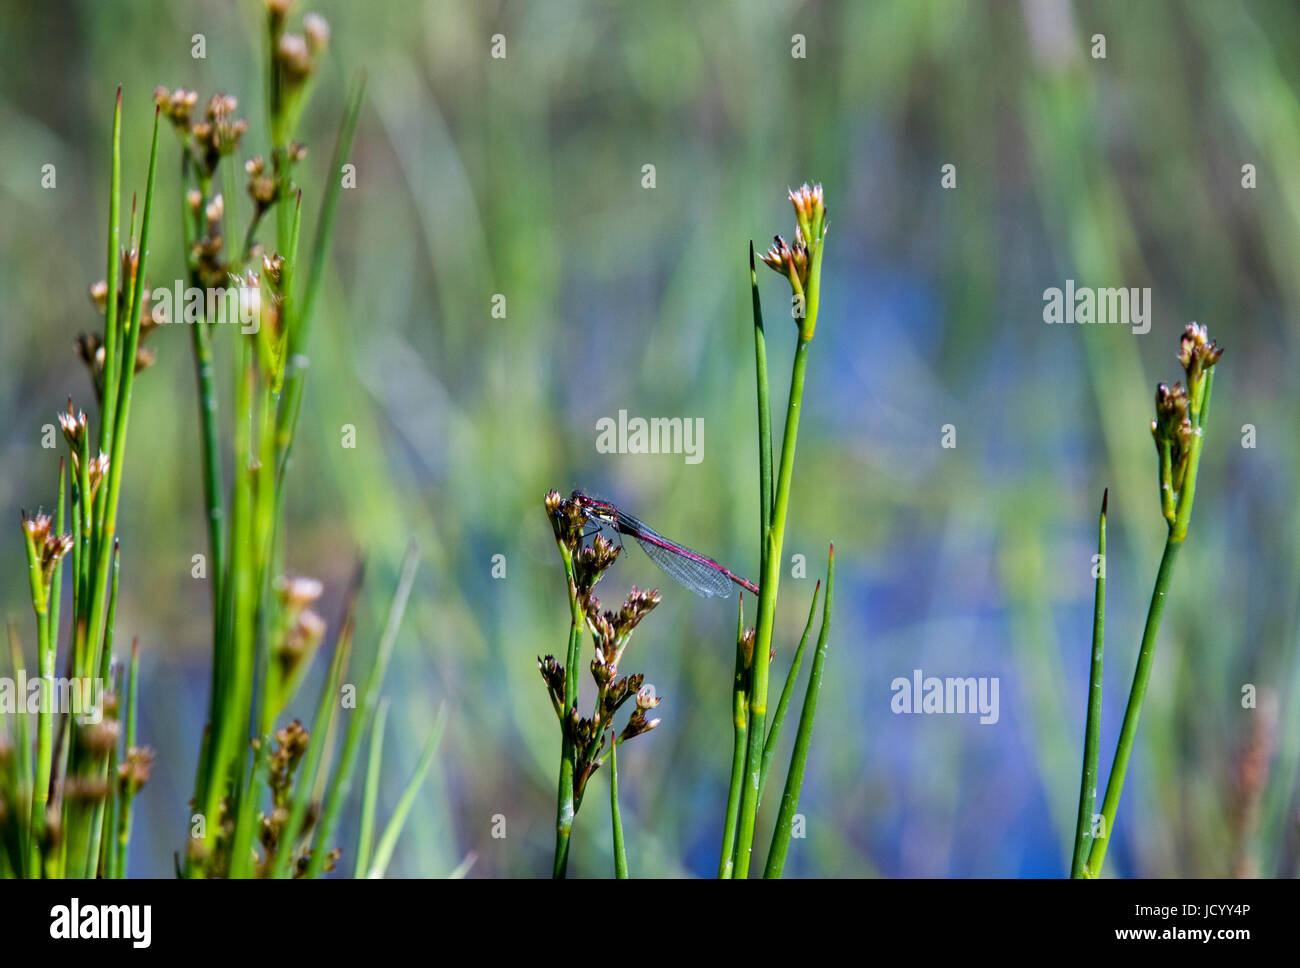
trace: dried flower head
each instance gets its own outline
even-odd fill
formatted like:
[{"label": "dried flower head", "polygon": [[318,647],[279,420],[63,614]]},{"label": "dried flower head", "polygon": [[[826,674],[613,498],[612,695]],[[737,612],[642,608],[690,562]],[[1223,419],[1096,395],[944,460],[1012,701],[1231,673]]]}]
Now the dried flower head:
[{"label": "dried flower head", "polygon": [[315,13],[307,13],[303,19],[303,28],[307,46],[312,56],[317,56],[328,48],[330,36],[330,28],[325,18]]},{"label": "dried flower head", "polygon": [[623,638],[630,634],[647,614],[662,602],[662,597],[658,590],[642,591],[633,586],[625,602],[617,615],[610,618],[614,633],[619,638]]},{"label": "dried flower head", "polygon": [[645,712],[658,706],[660,702],[660,698],[656,694],[653,686],[645,686],[638,691],[636,695],[636,706],[639,711]]},{"label": "dried flower head", "polygon": [[741,639],[740,644],[743,656],[745,669],[748,669],[752,664],[753,651],[756,638],[756,629],[753,627],[746,629]]},{"label": "dried flower head", "polygon": [[151,749],[132,746],[127,752],[125,761],[119,764],[118,771],[119,780],[124,792],[135,793],[146,783],[150,777],[154,760],[154,753]]},{"label": "dried flower head", "polygon": [[1180,341],[1178,358],[1185,371],[1190,400],[1190,410],[1193,421],[1199,425],[1200,416],[1206,391],[1207,375],[1223,355],[1223,350],[1213,341],[1209,339],[1207,328],[1194,322],[1186,327]]},{"label": "dried flower head", "polygon": [[197,96],[195,92],[180,88],[170,92],[166,87],[160,86],[155,89],[154,100],[164,115],[180,133],[187,134],[191,129],[191,112],[197,102]]},{"label": "dried flower head", "polygon": [[811,244],[820,244],[824,236],[826,228],[826,216],[823,187],[819,184],[811,187],[806,183],[797,190],[788,190],[789,198],[795,209],[797,223],[804,239],[810,240]]},{"label": "dried flower head", "polygon": [[626,741],[649,731],[658,726],[661,720],[657,718],[649,721],[645,718],[644,712],[639,709],[633,713],[619,738],[620,742]]},{"label": "dried flower head", "polygon": [[74,410],[72,398],[68,397],[67,410],[58,414],[58,420],[63,434],[72,452],[75,466],[76,457],[86,436],[88,421],[84,411]]},{"label": "dried flower head", "polygon": [[107,475],[110,462],[109,455],[100,450],[97,456],[88,461],[87,473],[91,502],[95,498],[100,485]]},{"label": "dried flower head", "polygon": [[585,599],[605,572],[616,560],[622,549],[598,534],[589,545],[580,547],[573,556],[575,580],[580,596]]},{"label": "dried flower head", "polygon": [[554,656],[549,655],[538,658],[538,666],[557,716],[562,722],[563,718],[564,691],[565,687],[565,669]]},{"label": "dried flower head", "polygon": [[758,258],[789,281],[794,293],[802,295],[808,279],[808,250],[801,233],[797,230],[795,247],[790,247],[780,235],[774,236],[774,242],[767,252]]},{"label": "dried flower head", "polygon": [[267,172],[264,160],[261,156],[256,156],[245,163],[245,170],[249,176],[248,193],[253,200],[259,214],[265,212],[277,199],[279,193],[277,183],[274,177]]},{"label": "dried flower head", "polygon": [[313,64],[311,53],[306,40],[302,35],[290,33],[281,34],[276,50],[276,60],[284,72],[287,81],[292,85],[300,85],[310,75]]},{"label": "dried flower head", "polygon": [[295,611],[312,604],[319,599],[323,592],[323,584],[317,579],[299,576],[282,576],[276,579],[274,586],[282,605],[286,610]]},{"label": "dried flower head", "polygon": [[1159,460],[1159,477],[1162,511],[1171,529],[1171,540],[1179,542],[1185,538],[1190,517],[1192,499],[1214,367],[1224,352],[1209,337],[1205,327],[1192,323],[1186,327],[1180,339],[1178,358],[1184,369],[1188,383],[1158,384],[1155,397],[1155,416],[1150,424]]},{"label": "dried flower head", "polygon": [[789,191],[789,197],[795,211],[797,225],[793,245],[788,244],[780,235],[774,236],[774,244],[759,259],[789,281],[793,296],[793,313],[798,323],[801,340],[810,340],[815,331],[819,298],[820,274],[820,261],[828,224],[822,187],[805,184],[798,189]]},{"label": "dried flower head", "polygon": [[29,516],[26,511],[21,511],[21,518],[28,563],[30,594],[33,607],[38,616],[44,616],[47,611],[53,574],[59,560],[73,548],[72,535],[60,535],[52,530],[53,521],[48,514],[40,513]]},{"label": "dried flower head", "polygon": [[293,620],[276,651],[276,656],[281,676],[288,679],[294,676],[302,666],[303,662],[313,653],[323,638],[327,628],[327,622],[311,609],[303,609],[295,615]]},{"label": "dried flower head", "polygon": [[23,529],[29,541],[36,547],[41,547],[48,536],[53,522],[50,516],[41,512],[29,517],[25,510],[21,512]]},{"label": "dried flower head", "polygon": [[1193,380],[1194,374],[1215,365],[1222,356],[1223,350],[1217,346],[1216,342],[1209,339],[1207,327],[1193,322],[1187,325],[1181,338],[1178,358],[1187,372],[1189,383]]},{"label": "dried flower head", "polygon": [[102,718],[99,722],[85,727],[80,732],[80,741],[88,751],[98,756],[105,756],[116,746],[120,735],[120,727],[117,721],[109,718]]}]

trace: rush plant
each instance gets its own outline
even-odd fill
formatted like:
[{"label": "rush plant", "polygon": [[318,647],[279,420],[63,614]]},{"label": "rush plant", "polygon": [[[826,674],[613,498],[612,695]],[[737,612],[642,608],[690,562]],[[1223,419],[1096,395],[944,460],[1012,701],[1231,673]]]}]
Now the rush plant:
[{"label": "rush plant", "polygon": [[[619,613],[601,612],[593,588],[622,551],[598,534],[590,544],[584,544],[593,503],[613,514],[616,530],[636,537],[669,574],[691,587],[697,570],[709,571],[703,586],[731,581],[758,593],[758,625],[746,629],[742,594],[737,627],[735,669],[731,692],[734,732],[731,770],[718,877],[747,877],[758,810],[797,683],[816,612],[822,583],[816,585],[804,631],[771,719],[767,715],[768,687],[782,548],[792,488],[795,450],[810,345],[815,333],[819,304],[821,267],[827,224],[822,188],[805,186],[789,193],[798,220],[793,247],[780,238],[762,260],[786,278],[791,287],[796,347],[778,472],[774,470],[765,336],[752,244],[749,263],[755,339],[758,405],[761,583],[758,588],[690,551],[695,563],[680,563],[662,537],[603,502],[593,502],[577,492],[568,500],[551,491],[545,505],[565,569],[570,615],[567,660],[562,664],[552,656],[538,659],[562,731],[553,876],[566,876],[572,827],[589,775],[607,761],[610,765],[612,836],[616,878],[628,875],[618,795],[616,748],[627,739],[653,728],[658,722],[644,717],[660,700],[642,688],[641,676],[616,677],[632,629],[659,600],[658,594],[633,591]],[[810,748],[828,646],[833,597],[834,551],[830,550],[820,631],[805,692],[796,738],[765,864],[764,877],[783,875]],[[595,656],[591,668],[598,690],[591,717],[581,718],[578,711],[578,677],[584,632],[593,636]],[[614,725],[615,712],[634,695],[637,707],[621,732]]]},{"label": "rush plant", "polygon": [[[354,870],[357,876],[383,874],[412,798],[428,772],[442,732],[440,719],[390,828],[375,842],[373,825],[383,721],[377,716],[381,687],[415,575],[418,555],[409,548],[382,634],[366,666],[350,669],[362,572],[359,565],[331,637],[328,623],[314,610],[323,587],[317,579],[286,574],[284,520],[291,455],[302,408],[312,322],[328,258],[342,179],[364,99],[364,81],[356,81],[344,110],[310,251],[301,243],[304,193],[297,180],[308,151],[294,136],[329,45],[329,25],[317,14],[304,15],[300,34],[289,27],[291,0],[265,0],[263,30],[267,52],[265,88],[269,149],[234,168],[248,130],[235,97],[219,92],[196,114],[197,93],[159,88],[155,97],[178,139],[185,270],[188,286],[207,295],[186,308],[198,390],[202,476],[212,593],[213,658],[208,723],[200,750],[183,874],[195,877],[316,877],[333,868],[341,853],[334,840],[368,727],[374,764],[366,771],[365,814]],[[298,720],[282,722],[323,642],[329,639],[328,667],[310,728]],[[234,407],[228,431],[232,461],[228,478],[222,466],[221,377],[228,378]],[[236,183],[244,179],[249,210],[241,221]],[[222,358],[234,361],[230,373],[219,371]]]},{"label": "rush plant", "polygon": [[[755,344],[758,417],[761,579],[758,600],[758,618],[751,649],[745,646],[745,635],[738,641],[732,699],[735,741],[718,871],[719,878],[748,877],[759,807],[813,621],[820,586],[815,590],[802,640],[794,656],[777,706],[769,722],[768,695],[783,543],[792,490],[795,455],[809,355],[819,316],[821,273],[828,223],[822,187],[805,185],[789,192],[797,223],[793,246],[778,235],[762,260],[790,284],[796,342],[779,461],[774,462],[765,334],[752,243],[749,262]],[[783,872],[814,724],[828,642],[833,600],[833,546],[829,555],[825,597],[816,654],[805,691],[803,709],[778,816],[766,860],[764,877],[780,877]]]},{"label": "rush plant", "polygon": [[1168,530],[1143,631],[1135,672],[1100,813],[1095,815],[1105,617],[1105,583],[1106,501],[1103,497],[1099,536],[1099,557],[1102,567],[1097,571],[1092,653],[1080,799],[1071,874],[1074,878],[1099,878],[1111,836],[1154,660],[1155,649],[1179,551],[1188,534],[1212,392],[1215,366],[1224,352],[1209,337],[1205,326],[1189,323],[1181,337],[1178,358],[1184,370],[1186,383],[1158,384],[1151,428],[1156,447],[1160,506]]},{"label": "rush plant", "polygon": [[[59,464],[56,512],[21,515],[37,641],[35,674],[30,680],[17,626],[8,629],[14,689],[7,703],[0,698],[0,875],[34,877],[124,877],[134,795],[149,777],[153,753],[137,745],[138,646],[124,660],[115,641],[119,554],[117,517],[125,470],[124,458],[135,376],[154,359],[140,343],[153,327],[145,282],[158,150],[159,119],[156,111],[138,242],[133,201],[127,246],[120,245],[122,93],[119,87],[113,115],[106,278],[90,288],[92,300],[105,316],[101,334],[80,337],[77,344],[101,408],[97,433],[71,400],[58,419],[69,453]],[[65,565],[70,573],[71,606],[66,630],[60,621]]]},{"label": "rush plant", "polygon": [[[620,665],[634,628],[662,601],[658,591],[644,592],[633,588],[618,612],[602,611],[593,589],[622,551],[600,536],[584,547],[583,538],[588,519],[576,502],[551,490],[544,501],[565,570],[571,621],[564,665],[553,656],[539,657],[539,668],[561,728],[561,753],[557,797],[556,841],[552,876],[566,877],[572,827],[590,778],[608,759],[611,777],[611,818],[616,878],[629,876],[618,797],[616,746],[655,728],[661,720],[647,718],[645,714],[659,705],[660,699],[644,682],[644,675],[619,676]],[[590,717],[580,717],[578,683],[584,633],[590,633],[595,651],[590,667],[597,692]],[[616,730],[615,717],[630,699],[634,707],[621,730]]]}]

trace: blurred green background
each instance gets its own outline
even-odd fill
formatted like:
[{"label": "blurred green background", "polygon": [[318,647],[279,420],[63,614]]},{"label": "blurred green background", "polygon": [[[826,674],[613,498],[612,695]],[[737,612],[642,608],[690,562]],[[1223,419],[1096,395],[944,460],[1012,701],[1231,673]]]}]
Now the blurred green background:
[{"label": "blurred green background", "polygon": [[[808,838],[794,842],[786,872],[801,875],[1057,876],[1067,868],[1082,742],[1097,506],[1110,486],[1109,614],[1101,769],[1109,767],[1163,536],[1149,427],[1153,383],[1178,377],[1177,334],[1196,318],[1225,346],[1191,534],[1175,582],[1110,861],[1118,875],[1294,874],[1298,860],[1296,768],[1300,752],[1300,380],[1300,111],[1300,9],[1286,2],[875,2],[871,3],[323,2],[312,5],[332,24],[332,46],[302,125],[305,224],[313,224],[348,80],[364,69],[370,84],[321,305],[287,512],[290,568],[326,580],[325,612],[335,626],[342,588],[359,552],[370,566],[357,649],[371,649],[407,538],[425,555],[385,692],[391,698],[382,817],[391,809],[441,702],[451,711],[441,757],[394,858],[392,874],[442,876],[473,852],[472,877],[549,873],[559,738],[535,658],[565,648],[567,601],[541,499],[548,488],[593,490],[753,578],[757,571],[756,433],[746,244],[794,231],[786,186],[823,181],[831,222],[786,548],[808,559],[807,579],[784,578],[775,675],[783,675],[830,539],[838,558],[834,639],[802,804]],[[115,86],[124,84],[124,192],[143,189],[154,86],[234,93],[251,125],[237,159],[265,151],[258,2],[55,0],[6,5],[0,71],[0,520],[11,522],[0,563],[0,610],[34,651],[17,509],[53,505],[58,457],[40,439],[69,394],[88,410],[93,398],[72,339],[101,325],[86,288],[104,274],[108,142]],[[131,872],[167,876],[183,843],[209,672],[207,585],[190,577],[191,556],[205,550],[189,335],[169,327],[151,337],[158,363],[138,381],[123,497],[121,639],[139,636],[145,657],[141,733],[159,760],[139,803]],[[708,875],[715,869],[730,755],[734,604],[693,598],[631,547],[601,587],[608,604],[633,583],[665,590],[623,661],[663,695],[662,726],[619,756],[633,874]],[[919,668],[929,675],[1000,676],[1001,720],[891,714],[890,682]],[[1043,290],[1072,279],[1088,287],[1151,287],[1152,329],[1044,325]],[[704,457],[597,454],[595,422],[618,414],[704,418]],[[178,151],[164,136],[149,277],[155,287],[180,278]],[[784,283],[761,267],[775,398],[782,411],[793,343]],[[606,796],[594,791],[578,819],[571,872],[610,873]],[[1258,687],[1258,709],[1241,708],[1245,683]],[[57,188],[40,188],[43,164],[56,165]],[[489,57],[492,35],[505,35],[507,57]],[[340,447],[342,425],[356,426],[356,449]],[[943,425],[956,425],[957,448],[940,447]],[[806,59],[791,57],[792,34],[806,36]],[[1092,58],[1093,34],[1106,35],[1106,59]],[[956,165],[956,188],[939,185],[944,164]]]}]

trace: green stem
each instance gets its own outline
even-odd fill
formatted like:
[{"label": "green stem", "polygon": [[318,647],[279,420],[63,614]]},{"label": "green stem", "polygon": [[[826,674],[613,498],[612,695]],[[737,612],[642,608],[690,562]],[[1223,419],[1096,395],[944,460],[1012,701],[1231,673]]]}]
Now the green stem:
[{"label": "green stem", "polygon": [[834,570],[834,549],[832,544],[829,552],[826,585],[827,591],[822,610],[822,621],[789,769],[764,873],[764,878],[780,878],[783,872],[810,748],[823,677],[824,664],[827,652],[833,604]]},{"label": "green stem", "polygon": [[753,653],[748,748],[746,764],[747,778],[742,797],[734,877],[747,877],[756,820],[765,732],[770,653],[785,525],[788,510],[795,452],[810,342],[801,335],[795,352],[772,522],[764,553],[756,640]]},{"label": "green stem", "polygon": [[1093,840],[1084,876],[1096,878],[1100,875],[1109,842],[1114,830],[1114,822],[1130,756],[1136,735],[1139,717],[1150,677],[1157,639],[1178,552],[1181,546],[1171,530],[1165,546],[1156,579],[1128,702],[1103,801],[1101,829]]},{"label": "green stem", "polygon": [[751,290],[754,327],[758,421],[760,505],[760,555],[765,551],[767,532],[771,524],[772,502],[772,447],[770,397],[765,336],[755,264],[754,247],[751,239],[749,250]]},{"label": "green stem", "polygon": [[627,879],[629,875],[619,801],[616,755],[617,737],[612,738],[609,761],[610,765],[611,816],[615,873],[616,879]]},{"label": "green stem", "polygon": [[305,353],[324,267],[330,247],[341,184],[341,168],[351,150],[365,92],[365,78],[363,74],[355,82],[345,110],[336,142],[317,228],[300,312],[294,326],[288,332],[285,357],[286,365],[284,393],[276,428],[277,476],[283,478],[292,448],[304,390],[308,360]]},{"label": "green stem", "polygon": [[[52,766],[52,720],[47,718],[46,712],[51,704],[51,680],[46,678],[46,657],[50,651],[48,613],[44,602],[36,614],[38,633],[38,660],[41,677],[41,713],[38,723],[38,744],[36,768],[36,783],[31,793],[31,829],[37,833],[44,831],[49,788],[49,778]],[[34,836],[31,845],[32,861],[37,862],[38,839]],[[18,714],[21,720],[26,712]],[[41,782],[43,776],[46,782]]]},{"label": "green stem", "polygon": [[[139,642],[134,640],[127,680],[128,684],[125,706],[125,748],[128,754],[136,747],[138,698]],[[123,878],[127,877],[127,850],[129,843],[132,823],[131,804],[134,792],[129,777],[121,790],[121,803],[116,836],[117,859],[115,869],[118,877]]]},{"label": "green stem", "polygon": [[[45,615],[38,614],[38,674],[41,679],[41,704],[38,715],[36,775],[32,798],[32,825],[34,829],[43,829],[53,758],[53,736],[52,681],[56,670],[62,561],[54,569]],[[60,535],[64,534],[65,500],[65,464],[61,458],[55,533]]]},{"label": "green stem", "polygon": [[821,584],[819,580],[816,585],[806,624],[796,651],[766,739],[762,761],[759,788],[759,799],[760,805],[772,762],[774,757],[784,721],[797,679],[815,615]]},{"label": "green stem", "polygon": [[382,878],[385,874],[408,816],[431,769],[445,729],[447,715],[445,705],[439,708],[433,728],[425,743],[424,749],[410,780],[403,792],[378,842],[367,876],[371,878]]},{"label": "green stem", "polygon": [[362,812],[359,829],[356,864],[354,874],[355,878],[365,878],[369,869],[374,833],[375,817],[381,771],[385,727],[389,703],[386,698],[380,703],[373,726],[367,760],[367,774],[363,797]]},{"label": "green stem", "polygon": [[1097,785],[1102,697],[1105,612],[1106,522],[1108,495],[1108,488],[1103,497],[1099,522],[1098,555],[1098,567],[1095,585],[1095,600],[1088,701],[1085,729],[1085,741],[1075,842],[1071,867],[1071,878],[1084,878],[1087,858],[1091,844]]},{"label": "green stem", "polygon": [[578,701],[578,668],[582,632],[585,620],[577,595],[576,580],[571,551],[562,540],[557,542],[565,568],[571,615],[571,624],[565,666],[565,700],[561,725],[562,747],[557,796],[556,843],[553,867],[553,878],[560,879],[566,877],[572,826],[577,807],[575,800],[574,781],[576,750],[572,728]]},{"label": "green stem", "polygon": [[719,879],[730,879],[734,870],[734,858],[747,747],[748,721],[748,690],[749,668],[744,649],[743,594],[738,620],[735,671],[733,682],[733,721],[734,735],[732,765],[718,875]]},{"label": "green stem", "polygon": [[91,572],[93,589],[90,616],[91,635],[88,642],[89,668],[98,668],[99,652],[102,644],[104,600],[108,592],[110,564],[116,527],[118,505],[123,476],[123,466],[134,377],[134,364],[139,343],[142,296],[146,268],[157,163],[160,111],[156,108],[140,237],[138,262],[126,325],[115,420],[113,428],[110,461],[105,480],[99,485],[105,501],[103,526],[97,537],[98,566]]},{"label": "green stem", "polygon": [[201,459],[210,561],[208,570],[212,600],[214,638],[219,623],[226,555],[224,543],[224,501],[221,485],[222,470],[218,439],[218,402],[210,331],[206,322],[201,321],[192,326],[192,346],[199,397]]},{"label": "green stem", "polygon": [[258,745],[254,755],[249,779],[242,796],[238,798],[238,811],[230,855],[229,875],[232,880],[250,877],[253,863],[252,836],[256,823],[256,815],[261,789],[267,774],[272,737],[269,732],[262,732],[259,737]]},{"label": "green stem", "polygon": [[1199,465],[1204,439],[1203,431],[1208,414],[1210,399],[1214,376],[1214,372],[1212,368],[1205,375],[1204,388],[1201,399],[1201,409],[1194,416],[1194,432],[1192,438],[1183,488],[1179,495],[1176,516],[1171,528],[1171,540],[1181,543],[1185,538],[1188,530],[1195,494]]},{"label": "green stem", "polygon": [[[105,353],[99,450],[108,452],[113,438],[117,382],[117,350],[119,269],[120,265],[120,153],[122,102],[122,92],[120,84],[117,91],[113,125],[109,209],[109,231],[106,278],[107,285],[104,347]],[[88,506],[84,513],[90,513]]]}]

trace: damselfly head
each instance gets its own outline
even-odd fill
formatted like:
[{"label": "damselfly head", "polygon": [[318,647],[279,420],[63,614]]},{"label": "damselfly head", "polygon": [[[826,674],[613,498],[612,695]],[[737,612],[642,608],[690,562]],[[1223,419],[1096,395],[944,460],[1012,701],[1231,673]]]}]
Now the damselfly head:
[{"label": "damselfly head", "polygon": [[588,496],[581,491],[576,489],[572,492],[571,500],[576,507],[580,509],[585,516],[591,520],[611,521],[615,519],[615,508],[606,502],[597,500]]}]

